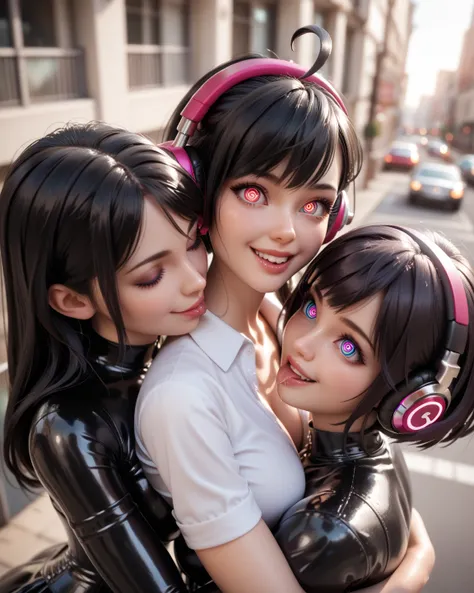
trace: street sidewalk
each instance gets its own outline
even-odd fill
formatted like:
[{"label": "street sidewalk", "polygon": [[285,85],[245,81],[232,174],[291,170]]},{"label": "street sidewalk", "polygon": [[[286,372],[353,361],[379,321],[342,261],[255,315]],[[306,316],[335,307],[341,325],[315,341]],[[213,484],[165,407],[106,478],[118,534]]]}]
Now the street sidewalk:
[{"label": "street sidewalk", "polygon": [[[10,568],[27,561],[34,555],[46,547],[65,540],[65,531],[47,496],[43,494],[14,517],[10,521],[7,526],[0,529],[0,575]],[[400,180],[400,174],[388,172],[380,173],[379,175],[369,183],[369,188],[356,190],[356,214],[351,227],[362,224],[364,220],[368,217],[395,183]]]}]

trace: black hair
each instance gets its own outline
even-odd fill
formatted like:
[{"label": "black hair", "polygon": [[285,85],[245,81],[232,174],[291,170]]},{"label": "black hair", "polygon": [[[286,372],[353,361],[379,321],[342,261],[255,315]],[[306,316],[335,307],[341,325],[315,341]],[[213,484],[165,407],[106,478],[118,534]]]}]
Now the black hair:
[{"label": "black hair", "polygon": [[99,122],[85,125],[68,125],[34,142],[21,153],[8,171],[0,197],[0,246],[5,288],[8,326],[8,345],[9,397],[5,420],[4,456],[8,467],[22,486],[37,486],[28,452],[28,435],[32,417],[37,407],[51,395],[73,384],[85,369],[86,365],[78,322],[57,312],[49,305],[48,288],[55,283],[63,284],[79,293],[91,296],[91,281],[96,279],[118,333],[121,352],[125,347],[125,332],[116,285],[116,272],[131,256],[140,237],[145,196],[155,200],[171,223],[179,230],[173,214],[194,223],[202,211],[202,194],[193,181],[170,156],[144,137]]},{"label": "black hair", "polygon": [[[308,298],[308,289],[316,284],[329,305],[339,312],[382,292],[383,298],[375,325],[374,346],[382,370],[363,395],[345,425],[346,434],[355,421],[373,411],[387,394],[406,385],[409,375],[424,370],[436,370],[444,350],[447,327],[447,315],[444,288],[432,260],[408,234],[389,226],[375,225],[355,229],[332,242],[311,262],[292,295],[285,305],[283,315],[284,325]],[[427,238],[434,242],[450,257],[460,274],[467,297],[469,315],[468,340],[465,350],[458,363],[461,369],[452,389],[452,403],[445,418],[418,433],[396,436],[398,441],[411,441],[425,448],[441,442],[450,442],[474,430],[474,283],[474,273],[469,263],[449,240],[435,233],[426,233]]]},{"label": "black hair", "polygon": [[[342,171],[338,191],[345,189],[359,174],[362,164],[362,149],[358,137],[348,116],[344,113],[330,93],[313,82],[288,76],[258,76],[242,82],[230,88],[213,104],[189,141],[199,156],[205,186],[205,202],[204,221],[207,227],[215,217],[217,201],[225,181],[250,174],[264,175],[285,161],[286,167],[280,179],[290,187],[299,187],[311,182],[316,182],[327,172],[339,147],[342,154]],[[245,60],[251,60],[262,56],[254,54],[241,58],[232,60],[217,67],[201,78],[184,97],[172,115],[165,133],[165,139],[171,140],[175,137],[181,111],[195,92],[213,75],[230,65]]]}]

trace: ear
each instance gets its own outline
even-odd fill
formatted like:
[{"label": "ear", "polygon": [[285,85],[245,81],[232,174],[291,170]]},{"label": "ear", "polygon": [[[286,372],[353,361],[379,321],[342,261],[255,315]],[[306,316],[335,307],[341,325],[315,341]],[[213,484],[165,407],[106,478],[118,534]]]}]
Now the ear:
[{"label": "ear", "polygon": [[53,284],[48,291],[48,295],[49,305],[60,314],[80,320],[84,320],[92,318],[96,312],[94,305],[89,297],[78,293],[62,284]]}]

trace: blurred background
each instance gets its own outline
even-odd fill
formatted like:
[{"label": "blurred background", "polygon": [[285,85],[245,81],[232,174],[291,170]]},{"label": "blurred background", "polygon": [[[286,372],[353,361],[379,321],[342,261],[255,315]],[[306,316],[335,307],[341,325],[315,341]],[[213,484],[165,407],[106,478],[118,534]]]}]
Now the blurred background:
[{"label": "blurred background", "polygon": [[[313,63],[318,41],[311,36],[300,37],[292,53],[288,42],[296,28],[315,22],[329,31],[333,40],[333,52],[322,72],[342,93],[365,150],[365,164],[356,184],[357,204],[356,223],[395,223],[440,231],[456,243],[474,266],[474,92],[474,0],[89,0],[0,0],[0,184],[10,162],[27,143],[70,121],[102,120],[145,134],[159,142],[165,124],[175,105],[194,81],[218,63],[251,51],[277,56],[309,66]],[[436,548],[437,564],[425,591],[432,593],[467,593],[473,591],[474,569],[470,551],[474,540],[474,514],[472,510],[474,479],[474,446],[471,439],[465,439],[454,446],[422,452],[406,448],[406,457],[412,473],[415,504],[422,514]],[[26,497],[3,470],[0,476],[0,554],[0,573],[64,536],[46,499],[43,495]],[[7,396],[4,332],[0,329],[0,439]]]}]

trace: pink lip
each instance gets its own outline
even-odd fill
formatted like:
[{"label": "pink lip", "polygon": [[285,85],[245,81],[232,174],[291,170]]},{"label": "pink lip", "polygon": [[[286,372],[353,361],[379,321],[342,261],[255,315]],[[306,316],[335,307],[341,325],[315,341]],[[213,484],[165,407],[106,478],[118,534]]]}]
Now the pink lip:
[{"label": "pink lip", "polygon": [[251,248],[254,255],[259,263],[265,271],[271,274],[281,274],[285,272],[289,267],[293,257],[293,255],[285,252],[268,251],[264,251],[258,250],[267,255],[271,255],[277,257],[290,257],[285,263],[280,264],[271,262],[260,257],[253,248]]},{"label": "pink lip", "polygon": [[255,251],[258,251],[267,255],[270,255],[276,257],[293,257],[295,254],[288,252],[282,252],[274,250],[262,250],[264,249],[251,248]]},{"label": "pink lip", "polygon": [[196,318],[202,316],[206,311],[206,307],[204,297],[203,295],[193,306],[186,310],[178,313],[179,314],[184,315],[190,318]]},{"label": "pink lip", "polygon": [[281,366],[278,372],[277,377],[277,384],[281,385],[290,386],[301,386],[308,385],[308,382],[302,379],[291,369],[290,364],[296,369],[304,376],[311,380],[303,371],[299,365],[289,356],[286,363]]}]

